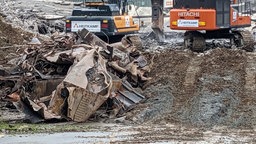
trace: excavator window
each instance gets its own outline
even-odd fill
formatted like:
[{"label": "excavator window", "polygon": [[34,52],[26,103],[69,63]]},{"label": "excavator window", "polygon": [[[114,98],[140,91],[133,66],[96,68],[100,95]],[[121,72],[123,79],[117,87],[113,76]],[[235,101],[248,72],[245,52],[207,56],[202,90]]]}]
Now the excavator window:
[{"label": "excavator window", "polygon": [[214,8],[216,7],[215,2],[217,0],[192,0],[194,1],[190,0],[174,0],[174,4],[173,7],[176,8],[201,8],[201,7],[204,8]]},{"label": "excavator window", "polygon": [[239,16],[250,16],[251,14],[251,5],[250,1],[246,0],[238,0],[237,3],[231,5],[233,9],[235,9],[238,13]]},{"label": "excavator window", "polygon": [[72,16],[116,16],[120,15],[119,9],[117,5],[111,4],[107,4],[109,5],[100,5],[90,6],[82,8],[73,9]]},{"label": "excavator window", "polygon": [[216,0],[216,14],[217,26],[222,27],[229,27],[230,25],[230,0]]}]

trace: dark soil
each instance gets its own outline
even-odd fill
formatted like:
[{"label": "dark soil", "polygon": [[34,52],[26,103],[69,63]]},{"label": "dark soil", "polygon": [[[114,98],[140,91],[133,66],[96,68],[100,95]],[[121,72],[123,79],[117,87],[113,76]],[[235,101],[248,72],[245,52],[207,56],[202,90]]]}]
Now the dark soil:
[{"label": "dark soil", "polygon": [[[17,46],[16,48],[15,45],[21,45],[25,44],[25,43],[30,41],[33,35],[33,34],[30,33],[23,30],[19,28],[13,28],[13,26],[4,22],[2,17],[0,17],[0,53],[0,62],[2,65],[5,61],[6,63],[5,58],[8,54],[13,53],[17,50]],[[8,47],[11,46],[13,47]],[[7,47],[9,48],[4,48]]]},{"label": "dark soil", "polygon": [[153,79],[144,91],[144,95],[149,97],[147,101],[130,113],[136,113],[132,116],[128,115],[128,118],[136,122],[149,123],[175,123],[207,127],[217,126],[242,127],[251,128],[256,124],[255,117],[256,100],[254,96],[247,93],[247,89],[244,88],[246,82],[245,77],[246,77],[247,53],[241,50],[219,49],[219,48],[207,52],[204,54],[195,54],[190,51],[175,51],[169,50],[155,55],[153,68],[150,75]]}]

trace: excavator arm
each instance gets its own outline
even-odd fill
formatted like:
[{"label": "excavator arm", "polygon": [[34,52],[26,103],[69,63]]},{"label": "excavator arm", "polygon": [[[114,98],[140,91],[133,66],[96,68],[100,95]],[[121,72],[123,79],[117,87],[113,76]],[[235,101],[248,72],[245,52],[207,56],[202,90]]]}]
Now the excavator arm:
[{"label": "excavator arm", "polygon": [[156,38],[159,42],[163,42],[164,40],[165,39],[163,30],[164,26],[164,17],[163,10],[164,4],[164,0],[151,0],[152,8],[152,26],[153,32]]}]

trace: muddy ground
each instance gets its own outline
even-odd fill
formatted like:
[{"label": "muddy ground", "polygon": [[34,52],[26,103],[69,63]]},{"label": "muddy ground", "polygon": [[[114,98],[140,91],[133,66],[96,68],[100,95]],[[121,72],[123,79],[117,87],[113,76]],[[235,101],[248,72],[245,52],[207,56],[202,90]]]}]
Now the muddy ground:
[{"label": "muddy ground", "polygon": [[[29,134],[9,135],[5,136],[0,134],[0,141],[4,144],[8,144],[15,143],[19,144],[26,143],[44,143],[46,139],[48,144],[79,143],[125,143],[156,143],[154,144],[163,143],[195,143],[199,144],[212,143],[255,143],[255,132],[251,130],[234,130],[224,127],[214,128],[210,130],[203,130],[198,128],[179,125],[165,124],[167,125],[153,125],[131,126],[116,124],[89,123],[88,123],[81,126],[74,124],[68,124],[77,127],[81,130],[78,132],[72,132],[71,129],[66,129],[67,132],[62,133],[54,132],[49,133]],[[59,129],[61,127],[52,124],[48,124],[48,127],[55,127],[55,129]],[[55,140],[58,139],[58,141]]]},{"label": "muddy ground", "polygon": [[[164,142],[168,141],[181,142],[216,142],[246,142],[255,143],[256,115],[256,99],[255,95],[256,89],[256,52],[249,53],[238,49],[231,49],[223,48],[226,45],[217,45],[223,47],[219,48],[211,42],[207,43],[209,48],[205,53],[194,53],[182,47],[182,32],[168,32],[166,43],[158,43],[154,40],[145,37],[145,33],[141,35],[144,46],[143,52],[149,59],[153,59],[153,67],[149,75],[153,79],[143,86],[143,94],[147,97],[146,101],[138,105],[133,109],[119,118],[109,119],[102,119],[103,123],[121,123],[117,131],[137,131],[130,134],[131,139],[116,139],[115,142]],[[7,56],[17,50],[17,47],[4,48],[11,46],[25,44],[34,35],[4,23],[0,20],[0,36],[1,64],[5,64],[8,60]],[[1,119],[13,122],[16,119],[21,120],[25,116],[13,109],[6,109],[5,103],[1,103]],[[97,131],[116,131],[111,127],[108,126]],[[13,128],[12,124],[1,128],[4,133],[9,129]],[[74,126],[71,131],[82,131]],[[29,128],[20,133],[32,131]],[[48,132],[46,127],[45,131],[40,129],[40,132]],[[64,128],[59,131],[69,131]],[[107,139],[110,136],[106,135]],[[10,130],[9,133],[14,132]],[[1,126],[5,125],[1,123]]]},{"label": "muddy ground", "polygon": [[191,51],[186,51],[168,50],[155,55],[153,69],[150,75],[154,78],[146,88],[144,92],[149,98],[146,103],[147,107],[143,111],[139,110],[132,119],[137,122],[168,123],[179,123],[205,127],[220,126],[238,127],[254,128],[256,123],[255,110],[255,105],[256,99],[254,95],[255,89],[255,77],[256,73],[254,65],[256,58],[254,53],[247,53],[241,50],[235,50],[221,49],[217,49],[211,50],[203,54],[192,53]]}]

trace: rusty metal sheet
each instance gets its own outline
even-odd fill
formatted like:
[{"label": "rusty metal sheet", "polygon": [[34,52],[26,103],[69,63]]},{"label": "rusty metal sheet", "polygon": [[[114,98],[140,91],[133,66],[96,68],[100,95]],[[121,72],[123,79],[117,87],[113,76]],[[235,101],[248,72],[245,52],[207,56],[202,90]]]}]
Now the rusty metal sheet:
[{"label": "rusty metal sheet", "polygon": [[57,115],[52,114],[54,113],[49,112],[45,105],[46,104],[40,103],[41,102],[36,103],[33,101],[28,97],[24,95],[24,92],[21,92],[21,94],[19,94],[16,92],[15,92],[11,94],[6,96],[5,99],[13,102],[13,103],[18,110],[22,112],[26,115],[26,119],[33,123],[38,123],[46,120],[57,119],[61,119],[61,117]]},{"label": "rusty metal sheet", "polygon": [[113,74],[110,74],[113,80],[113,85],[111,91],[111,99],[112,97],[114,104],[115,102],[115,107],[117,107],[119,111],[118,113],[121,114],[131,109],[137,104],[141,102],[145,99],[145,96],[142,95],[135,90],[126,80],[122,80]]},{"label": "rusty metal sheet", "polygon": [[120,112],[124,112],[133,108],[133,106],[134,106],[139,103],[143,100],[145,99],[145,97],[139,93],[135,91],[132,87],[128,82],[123,80],[122,82],[122,86],[121,87],[117,92],[116,96],[114,98],[117,103],[117,105],[118,105],[122,107],[122,111]]},{"label": "rusty metal sheet", "polygon": [[70,93],[70,95],[68,99],[68,112],[67,116],[73,120],[77,122],[81,122],[85,121],[106,101],[108,97],[106,96],[98,95],[91,92],[85,89],[74,87],[70,87],[72,88],[68,88]]},{"label": "rusty metal sheet", "polygon": [[[95,49],[93,49],[80,61],[74,66],[72,68],[64,80],[60,87],[56,90],[57,94],[55,97],[59,97],[58,100],[61,104],[65,103],[65,98],[60,98],[61,92],[60,94],[61,89],[65,88],[66,90],[67,96],[66,96],[68,104],[68,109],[67,116],[74,121],[81,122],[86,120],[106,101],[110,94],[110,90],[112,85],[112,79],[108,73],[106,69],[106,64],[105,66],[106,61],[99,55]],[[56,107],[54,111],[55,111],[60,113],[61,109]],[[56,105],[54,103],[53,107]]]},{"label": "rusty metal sheet", "polygon": [[[46,55],[45,57],[47,61],[57,63],[65,64],[69,64],[71,61],[73,64],[73,61],[75,58],[80,58],[80,55],[83,56],[86,54],[87,54],[88,50],[87,50],[83,47],[77,47],[79,48],[75,48],[71,50],[62,51],[57,53]],[[64,58],[69,59],[68,61],[64,61],[62,57],[63,57],[63,55],[67,56]],[[86,47],[89,48],[89,47],[90,46]],[[81,59],[77,59],[79,60]]]},{"label": "rusty metal sheet", "polygon": [[63,107],[67,107],[66,103],[67,97],[68,95],[63,94],[63,90],[65,87],[63,83],[60,83],[57,87],[55,91],[52,93],[52,97],[49,103],[48,108],[50,112],[56,115],[63,116],[65,116],[65,111],[62,110],[66,109]]},{"label": "rusty metal sheet", "polygon": [[89,51],[87,55],[78,63],[71,69],[69,73],[64,80],[65,82],[70,83],[74,85],[85,89],[87,88],[88,80],[86,76],[86,72],[91,68],[94,66],[94,61],[93,56],[94,58],[95,49],[94,49],[90,51]]},{"label": "rusty metal sheet", "polygon": [[39,80],[35,81],[34,85],[33,86],[34,88],[31,94],[31,99],[38,98],[40,99],[42,97],[51,95],[52,93],[56,88],[63,80],[63,78],[61,79],[57,79],[43,80]]},{"label": "rusty metal sheet", "polygon": [[102,40],[98,37],[92,33],[90,32],[86,29],[82,29],[82,30],[78,32],[78,33],[83,40],[87,42],[85,43],[88,43],[93,46],[97,46],[94,48],[100,47],[104,48],[106,50],[109,45]]}]

